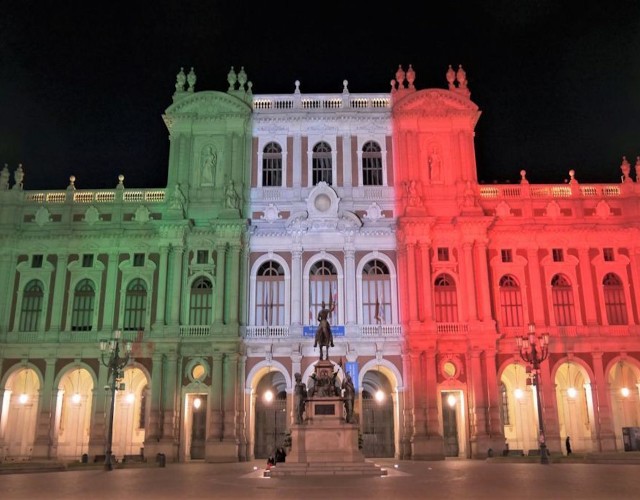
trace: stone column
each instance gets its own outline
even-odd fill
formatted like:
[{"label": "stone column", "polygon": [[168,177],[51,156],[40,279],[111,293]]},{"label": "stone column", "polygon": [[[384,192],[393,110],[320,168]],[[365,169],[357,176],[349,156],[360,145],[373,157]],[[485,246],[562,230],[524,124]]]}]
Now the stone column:
[{"label": "stone column", "polygon": [[411,444],[414,431],[414,425],[415,413],[414,409],[416,404],[414,395],[413,378],[412,376],[413,370],[412,366],[414,361],[411,351],[407,351],[403,350],[402,354],[402,358],[404,378],[404,398],[401,415],[403,422],[402,426],[403,432],[400,438],[400,443],[399,458],[407,460],[411,458],[412,451]]},{"label": "stone column", "polygon": [[[14,290],[15,269],[12,269],[13,256],[7,252],[2,252],[0,255],[0,313],[2,314],[2,318],[7,318],[5,325],[6,329],[5,333],[9,331],[10,325],[10,313]],[[0,415],[0,422],[2,422],[2,415]],[[0,339],[2,339],[2,335],[0,335]],[[0,445],[0,451],[2,448]]]},{"label": "stone column", "polygon": [[240,257],[241,247],[239,243],[235,243],[230,245],[227,261],[227,278],[225,281],[227,284],[227,293],[225,293],[226,308],[229,314],[228,324],[238,325],[238,318],[239,305],[241,298],[239,293],[240,271]]},{"label": "stone column", "polygon": [[219,352],[214,352],[212,356],[212,364],[211,387],[210,391],[211,395],[211,400],[209,406],[210,411],[209,426],[209,431],[207,437],[207,441],[214,441],[218,442],[222,440],[223,434],[222,424],[223,396],[223,354]]},{"label": "stone column", "polygon": [[546,289],[542,287],[541,283],[540,266],[537,248],[527,248],[528,269],[530,277],[530,282],[528,300],[532,305],[533,311],[528,311],[525,302],[524,311],[525,315],[524,317],[525,323],[545,323],[544,302],[542,298],[546,296]]},{"label": "stone column", "polygon": [[238,367],[238,359],[239,355],[236,353],[226,353],[223,359],[223,384],[222,388],[223,392],[223,430],[222,434],[225,441],[229,441],[235,444],[237,440],[236,430],[237,412],[236,398],[241,388],[238,385],[237,371]]},{"label": "stone column", "polygon": [[176,419],[179,413],[176,409],[176,400],[177,396],[176,392],[178,388],[178,378],[177,367],[178,355],[174,350],[166,354],[163,387],[164,389],[162,397],[163,407],[163,420],[162,441],[176,443],[179,437],[175,435],[176,423]]},{"label": "stone column", "polygon": [[356,284],[355,275],[356,271],[355,264],[355,251],[351,244],[350,247],[345,249],[345,278],[346,292],[345,296],[346,308],[346,314],[345,323],[352,325],[357,323],[356,290]]},{"label": "stone column", "polygon": [[[598,309],[594,293],[593,280],[593,276],[588,248],[578,247],[579,265],[579,270],[581,282],[580,290],[584,301],[583,311],[585,324],[589,326],[597,326],[598,322],[597,317],[597,313]],[[579,316],[577,319],[578,325],[582,324],[583,318]],[[579,306],[579,301],[577,301],[577,306]]]},{"label": "stone column", "polygon": [[166,245],[160,246],[160,257],[158,275],[157,307],[156,314],[156,322],[159,327],[163,327],[165,325],[166,305],[167,277],[168,255],[169,249]]},{"label": "stone column", "polygon": [[616,451],[616,443],[615,434],[613,426],[613,416],[611,406],[610,390],[603,364],[603,356],[602,352],[592,352],[594,376],[595,374],[595,384],[592,385],[594,406],[594,413],[596,421],[596,430],[599,441],[599,451]]},{"label": "stone column", "polygon": [[32,455],[33,458],[51,458],[51,449],[55,417],[55,399],[53,398],[54,392],[55,364],[56,358],[45,358],[46,365],[43,385],[39,392],[39,401],[35,437]]},{"label": "stone column", "polygon": [[250,426],[247,420],[248,414],[247,410],[245,392],[246,355],[240,355],[237,369],[238,387],[236,397],[237,397],[239,414],[237,420],[237,434],[239,442],[239,448],[238,453],[240,461],[247,461],[251,459],[249,447],[249,441],[247,435],[247,430]]},{"label": "stone column", "polygon": [[408,285],[407,296],[409,303],[409,318],[410,322],[414,322],[418,321],[417,295],[416,277],[415,270],[416,269],[415,262],[415,243],[408,243],[406,246],[407,250],[406,254],[407,256],[405,272],[406,272]]},{"label": "stone column", "polygon": [[477,264],[478,276],[475,283],[482,284],[478,290],[480,297],[479,306],[481,313],[479,316],[482,321],[488,321],[492,320],[490,284],[487,259],[487,246],[485,241],[476,241],[475,246],[475,251]]},{"label": "stone column", "polygon": [[183,273],[182,266],[182,257],[184,253],[184,247],[180,246],[173,246],[171,249],[171,282],[169,286],[171,290],[171,305],[169,313],[169,319],[168,323],[173,326],[178,326],[180,323],[180,307],[182,292],[182,277]]},{"label": "stone column", "polygon": [[428,323],[433,322],[433,307],[432,284],[431,265],[429,257],[430,245],[427,241],[419,243],[421,259],[423,273],[421,279],[424,301],[424,306],[423,310],[424,314],[423,320]]},{"label": "stone column", "polygon": [[223,325],[225,320],[224,313],[225,276],[226,264],[226,243],[222,242],[216,246],[216,253],[217,257],[216,262],[216,290],[214,316],[214,322],[219,325]]},{"label": "stone column", "polygon": [[88,456],[93,457],[100,455],[105,455],[106,449],[106,439],[107,431],[106,429],[107,413],[110,401],[110,392],[104,389],[108,384],[108,369],[100,360],[99,354],[99,370],[97,376],[97,385],[93,388],[92,395],[92,415],[91,419]]},{"label": "stone column", "polygon": [[162,408],[162,388],[163,366],[163,355],[158,352],[154,352],[152,356],[152,363],[151,382],[149,398],[149,418],[145,430],[145,441],[158,441],[161,437],[161,430],[162,418],[161,414]]},{"label": "stone column", "polygon": [[296,247],[291,251],[292,261],[291,284],[291,325],[302,325],[301,313],[302,305],[301,299],[302,295],[302,248]]},{"label": "stone column", "polygon": [[106,276],[105,296],[102,298],[104,312],[102,330],[110,334],[114,330],[115,320],[115,311],[116,297],[118,296],[117,285],[117,280],[119,271],[118,264],[119,255],[117,251],[108,255],[108,260]]},{"label": "stone column", "polygon": [[425,351],[423,358],[424,365],[421,375],[424,381],[424,388],[426,409],[428,446],[426,449],[426,458],[442,458],[444,455],[444,441],[440,421],[438,406],[438,400],[440,396],[437,384],[437,362],[435,349],[432,348]]},{"label": "stone column", "polygon": [[[476,282],[474,274],[473,257],[472,251],[473,243],[471,242],[463,242],[464,268],[464,275],[466,283],[466,289],[467,293],[463,294],[466,311],[462,311],[466,315],[466,321],[476,321],[478,317],[477,312],[477,291]],[[483,285],[487,287],[487,282]]]},{"label": "stone column", "polygon": [[501,404],[501,396],[499,390],[499,384],[497,376],[496,357],[496,350],[485,350],[485,361],[484,372],[486,379],[488,399],[488,422],[487,427],[491,438],[498,442],[491,447],[495,450],[501,449],[504,444],[504,432],[500,414]]},{"label": "stone column", "polygon": [[[640,312],[635,313],[633,306],[633,304],[640,304],[640,247],[636,247],[630,250],[630,263],[629,268],[631,273],[632,281],[631,285],[629,288],[632,300],[627,305],[629,324],[637,324],[640,319],[639,316]],[[640,176],[640,171],[635,174]]]},{"label": "stone column", "polygon": [[[50,329],[53,332],[59,332],[62,328],[62,312],[64,308],[63,305],[67,301],[69,294],[64,291],[67,272],[67,259],[68,255],[65,253],[57,253],[57,259],[53,293],[49,299],[52,306]],[[66,325],[67,330],[71,330],[71,325]]]}]

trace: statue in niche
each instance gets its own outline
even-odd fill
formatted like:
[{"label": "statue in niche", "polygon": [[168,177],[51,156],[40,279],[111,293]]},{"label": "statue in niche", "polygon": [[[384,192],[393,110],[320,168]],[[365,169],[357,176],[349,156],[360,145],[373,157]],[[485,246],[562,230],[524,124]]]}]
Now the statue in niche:
[{"label": "statue in niche", "polygon": [[186,198],[183,193],[180,187],[180,184],[176,184],[170,199],[170,209],[177,209],[183,211],[184,207],[184,203],[186,202]]},{"label": "statue in niche", "polygon": [[216,168],[217,164],[217,154],[215,150],[212,146],[207,146],[202,154],[201,177],[201,185],[213,185],[214,181]]},{"label": "statue in niche", "polygon": [[405,193],[407,200],[407,206],[411,207],[415,207],[420,205],[420,195],[418,191],[418,183],[415,179],[410,181],[405,181],[404,185]]},{"label": "statue in niche", "polygon": [[433,182],[433,180],[440,180],[441,172],[441,160],[435,148],[434,148],[428,158],[428,165],[430,178]]},{"label": "statue in niche", "polygon": [[233,209],[237,209],[239,204],[239,198],[234,186],[234,181],[230,179],[227,184],[225,191],[225,204],[226,208]]}]

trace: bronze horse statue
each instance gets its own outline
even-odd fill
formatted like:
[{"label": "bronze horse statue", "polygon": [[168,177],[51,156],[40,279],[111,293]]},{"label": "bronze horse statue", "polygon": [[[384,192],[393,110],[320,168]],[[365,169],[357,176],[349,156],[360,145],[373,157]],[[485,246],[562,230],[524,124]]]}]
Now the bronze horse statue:
[{"label": "bronze horse statue", "polygon": [[323,360],[323,346],[325,349],[325,355],[324,359],[328,360],[329,347],[334,347],[333,337],[327,316],[332,312],[333,308],[327,309],[324,305],[318,314],[318,318],[319,324],[315,336],[314,348],[319,346],[320,352],[319,359]]}]

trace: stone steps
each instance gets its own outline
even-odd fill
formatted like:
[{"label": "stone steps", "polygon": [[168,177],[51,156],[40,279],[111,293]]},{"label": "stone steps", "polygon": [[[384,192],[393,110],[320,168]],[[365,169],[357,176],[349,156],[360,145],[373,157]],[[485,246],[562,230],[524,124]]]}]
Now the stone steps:
[{"label": "stone steps", "polygon": [[371,462],[347,463],[281,463],[264,472],[264,477],[310,476],[322,476],[326,475],[341,476],[351,475],[366,476],[383,476],[387,475],[387,470]]},{"label": "stone steps", "polygon": [[62,462],[51,460],[53,461],[27,461],[5,462],[0,465],[0,474],[18,474],[42,472],[55,472],[68,470],[66,464]]}]

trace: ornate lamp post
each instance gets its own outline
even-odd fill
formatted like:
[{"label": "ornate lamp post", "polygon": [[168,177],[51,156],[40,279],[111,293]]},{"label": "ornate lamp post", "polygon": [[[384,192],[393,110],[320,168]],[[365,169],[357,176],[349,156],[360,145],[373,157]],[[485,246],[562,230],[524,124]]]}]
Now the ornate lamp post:
[{"label": "ornate lamp post", "polygon": [[[128,364],[132,347],[131,343],[127,342],[124,346],[124,356],[120,356],[121,330],[115,330],[113,333],[113,338],[108,340],[104,339],[100,340],[101,358],[103,365],[109,368],[108,377],[111,394],[110,408],[108,421],[107,438],[104,469],[110,472],[113,468],[112,455],[113,422],[115,403],[115,394],[118,389],[118,383],[123,377],[123,369]],[[106,360],[105,354],[109,354]]]},{"label": "ornate lamp post", "polygon": [[528,336],[517,337],[516,341],[520,356],[529,366],[528,372],[530,377],[527,381],[527,385],[534,385],[536,389],[537,406],[539,430],[540,464],[548,464],[549,462],[545,440],[541,401],[540,378],[540,363],[547,359],[548,353],[549,335],[546,333],[536,337],[534,324],[529,324],[529,329]]}]

